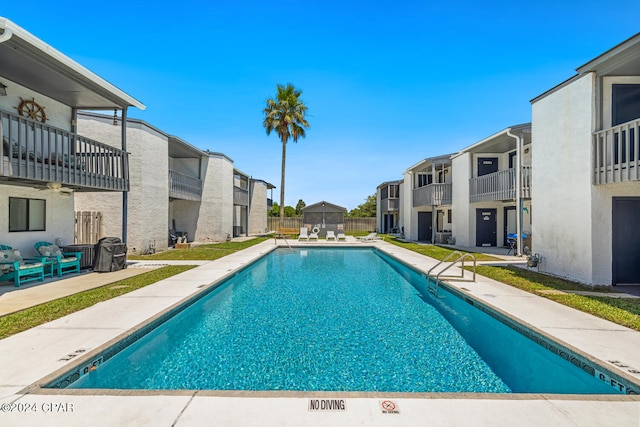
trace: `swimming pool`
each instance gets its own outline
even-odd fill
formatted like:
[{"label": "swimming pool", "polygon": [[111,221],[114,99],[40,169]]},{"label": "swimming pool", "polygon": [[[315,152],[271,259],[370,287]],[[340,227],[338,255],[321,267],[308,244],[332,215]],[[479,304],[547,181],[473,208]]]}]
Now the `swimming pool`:
[{"label": "swimming pool", "polygon": [[522,335],[509,320],[496,320],[496,314],[441,287],[440,298],[433,298],[426,290],[426,281],[418,273],[374,249],[310,249],[273,252],[225,282],[168,320],[163,319],[150,334],[138,334],[131,345],[108,349],[93,361],[51,383],[51,387],[130,389],[291,390],[437,392],[612,393],[618,391],[595,378],[595,369],[568,350],[537,334]]}]

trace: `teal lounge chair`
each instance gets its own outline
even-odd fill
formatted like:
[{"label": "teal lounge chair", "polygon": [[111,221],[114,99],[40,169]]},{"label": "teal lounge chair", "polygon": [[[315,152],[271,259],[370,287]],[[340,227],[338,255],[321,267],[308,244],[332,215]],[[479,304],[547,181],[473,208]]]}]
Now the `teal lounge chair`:
[{"label": "teal lounge chair", "polygon": [[41,242],[43,241],[34,243],[34,246],[38,252],[50,262],[53,262],[52,269],[56,271],[57,276],[60,277],[64,274],[69,273],[80,272],[80,261],[82,256],[82,252],[64,252],[57,246],[49,242]]},{"label": "teal lounge chair", "polygon": [[23,283],[37,280],[44,281],[44,263],[42,257],[32,258],[23,258],[18,250],[14,250],[12,247],[5,245],[0,245],[0,281],[13,281],[15,286],[18,287]]}]

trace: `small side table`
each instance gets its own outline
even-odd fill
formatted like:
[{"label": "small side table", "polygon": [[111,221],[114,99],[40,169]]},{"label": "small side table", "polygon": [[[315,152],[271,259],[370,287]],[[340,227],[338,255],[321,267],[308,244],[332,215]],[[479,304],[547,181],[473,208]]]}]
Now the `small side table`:
[{"label": "small side table", "polygon": [[54,268],[55,260],[53,259],[48,258],[44,258],[42,262],[43,263],[44,277],[54,277]]}]

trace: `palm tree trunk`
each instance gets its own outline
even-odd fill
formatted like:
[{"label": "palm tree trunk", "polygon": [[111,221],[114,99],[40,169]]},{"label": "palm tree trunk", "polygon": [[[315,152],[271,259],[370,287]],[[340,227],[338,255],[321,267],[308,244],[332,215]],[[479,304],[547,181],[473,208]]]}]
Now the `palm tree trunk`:
[{"label": "palm tree trunk", "polygon": [[286,153],[286,147],[287,141],[283,139],[282,144],[282,155],[281,178],[280,202],[280,226],[283,227],[284,209],[285,185],[285,175]]}]

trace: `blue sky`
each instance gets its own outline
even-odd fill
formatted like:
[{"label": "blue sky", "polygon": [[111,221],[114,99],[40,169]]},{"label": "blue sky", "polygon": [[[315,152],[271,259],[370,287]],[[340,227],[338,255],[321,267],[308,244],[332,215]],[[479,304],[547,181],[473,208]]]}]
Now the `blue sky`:
[{"label": "blue sky", "polygon": [[275,94],[277,84],[292,83],[303,91],[302,97],[309,109],[307,138],[287,146],[286,204],[294,206],[300,198],[309,204],[324,200],[352,209],[363,202],[381,182],[400,179],[404,170],[424,158],[457,151],[511,125],[531,121],[530,100],[575,74],[574,69],[637,33],[637,0],[621,0],[614,3],[586,0],[518,2],[494,1],[310,1],[122,1],[94,2],[61,0],[54,2],[28,1],[2,3],[1,14],[144,103],[148,110],[131,109],[129,114],[203,149],[225,153],[242,172],[277,185],[273,199],[279,202],[281,144],[276,135],[267,136],[262,126],[264,101]]}]

